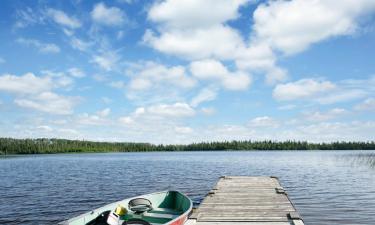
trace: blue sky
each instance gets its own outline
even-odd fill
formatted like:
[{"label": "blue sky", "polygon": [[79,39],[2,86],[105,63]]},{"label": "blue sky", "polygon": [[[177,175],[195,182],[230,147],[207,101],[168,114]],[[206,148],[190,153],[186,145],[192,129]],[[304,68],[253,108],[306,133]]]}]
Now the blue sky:
[{"label": "blue sky", "polygon": [[273,1],[223,0],[176,0],[154,1],[130,0],[98,1],[77,0],[67,1],[31,1],[3,0],[0,9],[0,136],[22,138],[50,137],[107,141],[127,141],[161,143],[185,143],[222,140],[305,140],[315,142],[374,140],[375,128],[375,16],[375,2],[371,0],[346,0],[342,1],[310,0]]}]

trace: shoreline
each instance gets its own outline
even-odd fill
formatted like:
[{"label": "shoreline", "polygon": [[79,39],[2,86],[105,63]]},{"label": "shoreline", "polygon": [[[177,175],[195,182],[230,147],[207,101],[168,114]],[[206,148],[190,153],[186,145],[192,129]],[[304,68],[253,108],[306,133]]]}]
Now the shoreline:
[{"label": "shoreline", "polygon": [[285,141],[274,141],[270,140],[258,141],[247,140],[237,141],[205,142],[186,144],[159,144],[143,143],[121,142],[99,142],[80,140],[54,139],[45,138],[33,139],[0,138],[0,155],[37,154],[86,153],[98,153],[121,152],[163,152],[204,151],[286,151],[296,151],[339,150],[375,150],[375,142],[342,142],[320,143],[313,143],[305,141],[297,141],[293,140]]},{"label": "shoreline", "polygon": [[93,152],[62,152],[40,153],[20,153],[4,154],[0,153],[0,158],[3,157],[17,157],[26,156],[49,155],[63,155],[96,154],[111,154],[134,153],[172,153],[170,152],[177,153],[182,153],[191,152],[189,153],[198,152],[327,152],[338,151],[342,152],[349,151],[354,151],[358,152],[363,151],[363,152],[370,151],[375,151],[375,149],[306,149],[289,149],[267,150],[261,149],[263,150],[255,149],[234,150],[232,149],[227,149],[223,150],[199,150],[191,151],[193,150],[179,151],[124,151],[115,151]]}]

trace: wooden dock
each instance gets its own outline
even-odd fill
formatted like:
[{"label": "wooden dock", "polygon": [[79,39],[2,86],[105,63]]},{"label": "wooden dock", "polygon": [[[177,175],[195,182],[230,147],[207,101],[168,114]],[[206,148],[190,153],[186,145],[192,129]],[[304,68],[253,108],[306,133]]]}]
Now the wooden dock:
[{"label": "wooden dock", "polygon": [[303,221],[299,215],[276,177],[263,177],[225,176],[220,178],[216,185],[207,195],[200,205],[189,218],[185,225],[304,225]]}]

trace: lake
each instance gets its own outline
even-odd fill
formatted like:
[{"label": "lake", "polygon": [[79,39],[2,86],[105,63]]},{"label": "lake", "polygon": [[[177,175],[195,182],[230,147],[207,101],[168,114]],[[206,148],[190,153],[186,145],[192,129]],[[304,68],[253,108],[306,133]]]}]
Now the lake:
[{"label": "lake", "polygon": [[5,157],[0,158],[0,224],[53,224],[114,201],[146,193],[169,189],[180,190],[199,203],[221,175],[277,176],[307,225],[375,224],[375,151],[245,151],[237,152],[226,151],[222,152],[171,152],[82,154],[40,155]]}]

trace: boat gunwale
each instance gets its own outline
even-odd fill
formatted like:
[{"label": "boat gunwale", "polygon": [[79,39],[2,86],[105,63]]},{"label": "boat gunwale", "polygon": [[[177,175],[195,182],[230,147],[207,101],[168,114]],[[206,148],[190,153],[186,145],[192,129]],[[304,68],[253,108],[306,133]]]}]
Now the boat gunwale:
[{"label": "boat gunwale", "polygon": [[68,225],[75,220],[80,219],[84,217],[92,214],[96,211],[102,208],[106,207],[110,205],[114,205],[118,204],[123,201],[130,199],[148,196],[148,195],[161,194],[167,192],[176,192],[184,196],[190,203],[189,209],[185,211],[185,212],[174,219],[163,225],[170,225],[179,219],[186,215],[185,221],[182,224],[188,219],[189,215],[192,211],[193,203],[191,199],[188,196],[181,192],[176,190],[166,190],[164,191],[154,192],[129,198],[127,198],[114,202],[104,205],[100,207],[87,212],[74,217],[60,222],[59,221],[58,225]]}]

